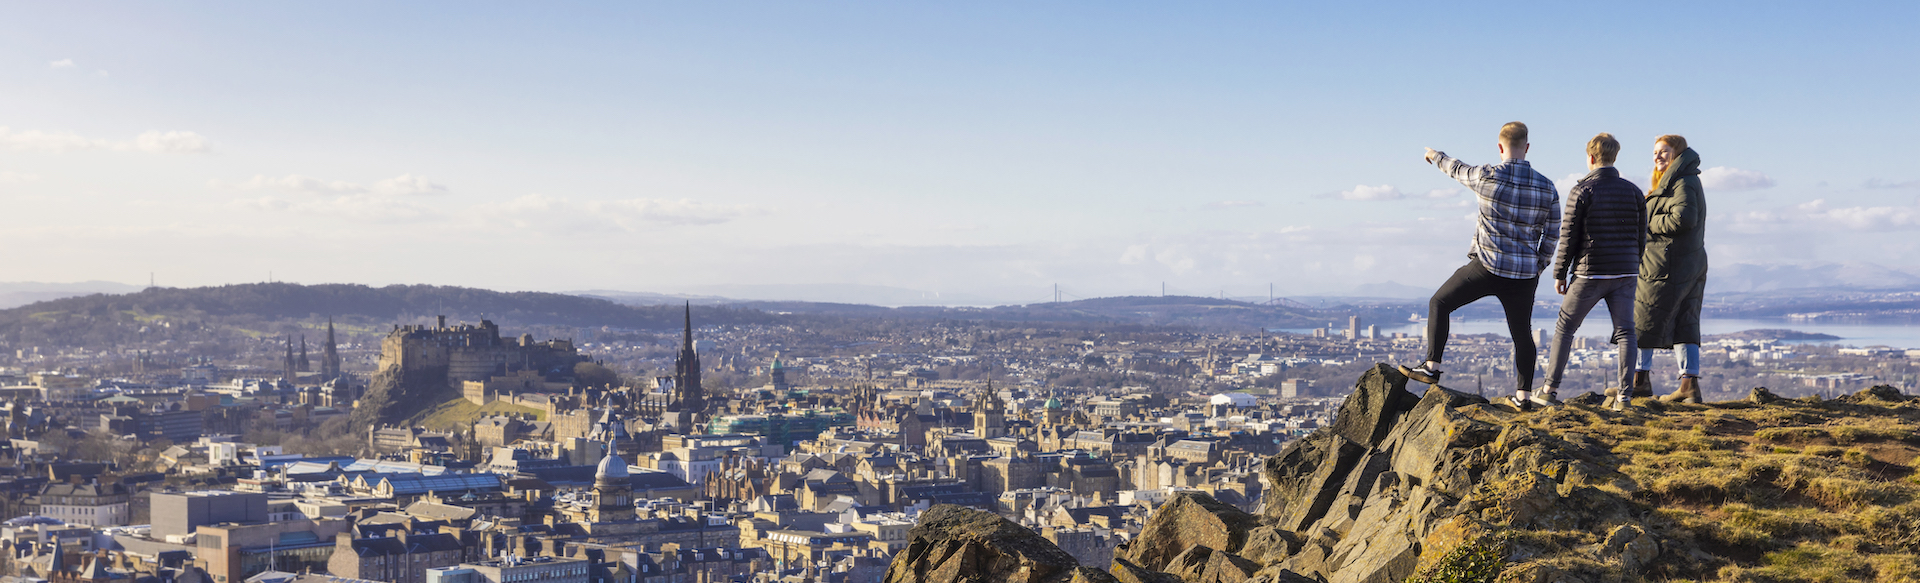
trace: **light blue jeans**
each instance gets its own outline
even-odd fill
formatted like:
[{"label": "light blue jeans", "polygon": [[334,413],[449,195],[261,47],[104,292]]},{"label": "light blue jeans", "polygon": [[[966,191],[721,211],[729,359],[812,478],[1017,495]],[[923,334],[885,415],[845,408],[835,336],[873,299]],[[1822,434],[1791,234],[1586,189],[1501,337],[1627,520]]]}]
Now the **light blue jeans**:
[{"label": "light blue jeans", "polygon": [[[1676,344],[1673,349],[1678,360],[1678,365],[1683,375],[1698,376],[1700,371],[1700,346],[1696,344]],[[1652,370],[1655,349],[1644,349],[1639,349],[1637,370],[1646,371]]]}]

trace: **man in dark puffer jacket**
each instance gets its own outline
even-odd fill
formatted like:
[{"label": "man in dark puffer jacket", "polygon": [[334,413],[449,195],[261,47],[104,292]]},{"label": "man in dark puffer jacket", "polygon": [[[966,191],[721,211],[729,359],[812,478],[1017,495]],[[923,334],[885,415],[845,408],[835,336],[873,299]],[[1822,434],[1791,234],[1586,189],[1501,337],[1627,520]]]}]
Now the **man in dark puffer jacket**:
[{"label": "man in dark puffer jacket", "polygon": [[1587,145],[1589,174],[1570,190],[1553,270],[1557,291],[1565,296],[1557,319],[1544,388],[1533,392],[1536,403],[1557,404],[1557,389],[1562,379],[1574,335],[1591,308],[1604,299],[1613,324],[1612,342],[1618,345],[1619,390],[1612,406],[1623,411],[1630,401],[1637,350],[1634,317],[1635,292],[1642,253],[1646,245],[1647,213],[1643,192],[1612,167],[1621,145],[1608,133],[1597,134]]}]

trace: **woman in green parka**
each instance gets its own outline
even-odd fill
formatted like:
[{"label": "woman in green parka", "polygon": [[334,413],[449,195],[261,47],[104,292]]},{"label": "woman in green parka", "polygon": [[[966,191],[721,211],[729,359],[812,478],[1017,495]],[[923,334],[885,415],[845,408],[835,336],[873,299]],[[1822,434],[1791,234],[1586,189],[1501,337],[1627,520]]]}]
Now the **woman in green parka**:
[{"label": "woman in green parka", "polygon": [[1648,238],[1642,258],[1636,293],[1635,323],[1640,352],[1635,379],[1635,394],[1651,396],[1652,349],[1673,349],[1680,368],[1678,389],[1660,399],[1670,401],[1702,402],[1699,384],[1701,331],[1700,321],[1708,264],[1704,235],[1707,211],[1700,177],[1700,158],[1681,135],[1663,135],[1655,140],[1653,185],[1647,194]]}]

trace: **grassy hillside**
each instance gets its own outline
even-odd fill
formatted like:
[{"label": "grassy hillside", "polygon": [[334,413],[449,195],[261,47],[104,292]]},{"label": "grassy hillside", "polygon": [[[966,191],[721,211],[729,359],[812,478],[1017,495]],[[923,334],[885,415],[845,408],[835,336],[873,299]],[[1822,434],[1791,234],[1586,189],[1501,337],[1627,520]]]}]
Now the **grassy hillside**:
[{"label": "grassy hillside", "polygon": [[453,431],[457,432],[469,430],[473,422],[482,417],[505,413],[524,414],[533,414],[537,420],[545,420],[545,412],[538,409],[510,404],[504,401],[496,401],[483,405],[476,405],[463,397],[448,400],[415,415],[408,420],[408,424],[436,431]]},{"label": "grassy hillside", "polygon": [[[1697,558],[1702,572],[1647,573],[1647,579],[1743,581],[1920,581],[1920,480],[1913,465],[1920,454],[1920,404],[1887,387],[1829,401],[1770,399],[1702,405],[1652,404],[1623,416],[1582,404],[1516,418],[1540,430],[1586,433],[1624,462],[1619,469],[1638,483],[1638,491],[1623,492],[1653,508],[1648,523],[1713,556]],[[1575,532],[1541,531],[1518,533],[1517,540],[1543,555],[1592,543]],[[1576,559],[1563,566],[1570,572],[1596,571]]]}]

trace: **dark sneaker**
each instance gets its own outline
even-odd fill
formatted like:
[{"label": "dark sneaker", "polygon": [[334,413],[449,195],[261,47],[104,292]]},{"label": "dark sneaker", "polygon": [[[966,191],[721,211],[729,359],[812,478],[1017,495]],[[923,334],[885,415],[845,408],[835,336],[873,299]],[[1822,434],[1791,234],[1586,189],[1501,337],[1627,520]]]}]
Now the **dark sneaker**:
[{"label": "dark sneaker", "polygon": [[1547,407],[1558,407],[1564,404],[1557,396],[1557,391],[1545,390],[1537,390],[1532,392],[1531,401],[1538,406]]},{"label": "dark sneaker", "polygon": [[1505,398],[1508,405],[1521,412],[1531,412],[1536,408],[1532,399],[1521,399],[1516,394]]},{"label": "dark sneaker", "polygon": [[1418,367],[1408,367],[1400,364],[1397,368],[1402,374],[1413,380],[1432,385],[1437,385],[1440,377],[1443,373],[1441,371],[1430,369],[1424,364]]}]

